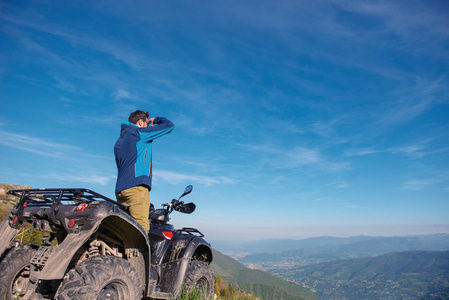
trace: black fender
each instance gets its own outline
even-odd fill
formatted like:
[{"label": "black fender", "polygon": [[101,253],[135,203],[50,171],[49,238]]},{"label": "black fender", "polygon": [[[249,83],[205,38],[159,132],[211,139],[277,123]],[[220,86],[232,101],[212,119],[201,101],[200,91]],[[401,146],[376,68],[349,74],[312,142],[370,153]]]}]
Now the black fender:
[{"label": "black fender", "polygon": [[191,260],[202,260],[210,264],[212,262],[213,258],[211,247],[202,237],[188,235],[181,238],[177,239],[173,245],[168,262],[161,264],[161,280],[158,286],[161,286],[161,290],[172,293],[173,297],[177,296],[181,290],[184,280],[188,265]]},{"label": "black fender", "polygon": [[122,210],[116,206],[110,203],[101,201],[95,204],[95,213],[86,224],[88,228],[80,228],[80,230],[68,234],[61,243],[56,246],[41,246],[31,261],[41,266],[42,270],[37,274],[37,278],[43,280],[53,280],[63,278],[72,259],[78,249],[97,231],[102,228],[114,233],[117,238],[123,242],[127,257],[132,256],[135,251],[141,252],[145,259],[147,276],[149,273],[149,253],[150,249],[148,237],[143,228],[135,220]]}]

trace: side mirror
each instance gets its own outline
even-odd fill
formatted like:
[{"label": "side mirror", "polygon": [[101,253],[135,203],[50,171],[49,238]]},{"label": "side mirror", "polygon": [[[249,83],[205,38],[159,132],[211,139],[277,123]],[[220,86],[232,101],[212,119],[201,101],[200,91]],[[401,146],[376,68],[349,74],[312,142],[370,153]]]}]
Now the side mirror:
[{"label": "side mirror", "polygon": [[188,185],[185,189],[183,194],[180,196],[178,200],[188,194],[192,192],[193,188],[193,186],[192,185]]},{"label": "side mirror", "polygon": [[196,205],[193,203],[185,203],[187,204],[183,204],[176,207],[176,210],[183,213],[190,214],[194,212],[196,208]]}]

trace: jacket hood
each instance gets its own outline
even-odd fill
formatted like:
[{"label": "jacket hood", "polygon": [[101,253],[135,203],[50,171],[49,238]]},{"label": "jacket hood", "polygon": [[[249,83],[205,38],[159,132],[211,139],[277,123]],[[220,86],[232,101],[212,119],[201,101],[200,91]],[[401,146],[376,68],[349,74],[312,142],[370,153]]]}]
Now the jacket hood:
[{"label": "jacket hood", "polygon": [[139,128],[138,126],[133,123],[129,122],[124,122],[122,123],[121,124],[121,132],[122,132],[128,128],[132,127],[136,127]]}]

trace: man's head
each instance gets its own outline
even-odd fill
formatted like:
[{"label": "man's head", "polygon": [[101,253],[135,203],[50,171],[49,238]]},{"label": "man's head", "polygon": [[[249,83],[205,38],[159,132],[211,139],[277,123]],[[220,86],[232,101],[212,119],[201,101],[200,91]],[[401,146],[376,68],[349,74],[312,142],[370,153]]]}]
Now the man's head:
[{"label": "man's head", "polygon": [[129,122],[135,124],[140,127],[145,127],[149,124],[148,123],[149,112],[145,112],[140,110],[136,110],[136,111],[131,113],[129,117]]}]

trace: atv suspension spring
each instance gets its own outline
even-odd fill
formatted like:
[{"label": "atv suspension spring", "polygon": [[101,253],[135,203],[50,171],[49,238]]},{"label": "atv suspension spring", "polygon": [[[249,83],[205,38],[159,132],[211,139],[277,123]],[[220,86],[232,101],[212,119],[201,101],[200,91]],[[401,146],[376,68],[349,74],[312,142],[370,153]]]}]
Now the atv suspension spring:
[{"label": "atv suspension spring", "polygon": [[100,254],[103,255],[111,255],[120,257],[124,256],[117,250],[119,249],[113,249],[110,247],[104,242],[100,240],[95,240],[90,243],[89,253],[91,256]]}]

